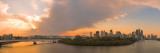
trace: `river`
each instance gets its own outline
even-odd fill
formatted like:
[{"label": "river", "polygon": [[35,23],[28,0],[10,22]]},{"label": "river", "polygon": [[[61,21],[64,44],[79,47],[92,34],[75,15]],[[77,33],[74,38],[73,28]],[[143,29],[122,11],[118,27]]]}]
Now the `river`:
[{"label": "river", "polygon": [[138,41],[135,43],[131,45],[121,46],[79,46],[69,45],[58,43],[41,42],[39,41],[37,45],[33,45],[33,42],[30,41],[26,42],[21,42],[15,43],[4,45],[0,48],[0,53],[159,53],[160,51],[160,41],[152,40],[141,40],[143,41]]}]

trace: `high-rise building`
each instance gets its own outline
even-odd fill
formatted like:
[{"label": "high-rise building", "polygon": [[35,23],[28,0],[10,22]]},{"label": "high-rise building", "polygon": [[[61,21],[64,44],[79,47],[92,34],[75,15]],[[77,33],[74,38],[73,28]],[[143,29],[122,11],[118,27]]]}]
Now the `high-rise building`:
[{"label": "high-rise building", "polygon": [[157,39],[157,35],[154,36],[155,40]]},{"label": "high-rise building", "polygon": [[133,32],[132,33],[132,37],[135,37],[136,33],[135,31]]},{"label": "high-rise building", "polygon": [[149,34],[147,39],[149,39],[147,40],[151,39],[150,35]]},{"label": "high-rise building", "polygon": [[154,38],[153,34],[151,34],[151,40],[155,39]]},{"label": "high-rise building", "polygon": [[132,34],[131,33],[128,34],[130,38],[131,36],[132,38]]},{"label": "high-rise building", "polygon": [[144,39],[143,30],[141,30],[140,35],[141,39]]},{"label": "high-rise building", "polygon": [[95,33],[94,35],[95,39],[97,36]]},{"label": "high-rise building", "polygon": [[137,40],[139,40],[143,39],[143,30],[139,29],[137,29],[136,32]]},{"label": "high-rise building", "polygon": [[108,35],[107,31],[106,33],[105,31],[105,37],[109,36]]},{"label": "high-rise building", "polygon": [[136,32],[137,38],[139,41],[141,37],[140,36],[140,29],[137,29]]},{"label": "high-rise building", "polygon": [[121,37],[121,32],[119,31],[117,31],[115,37]]},{"label": "high-rise building", "polygon": [[141,30],[141,36],[143,36],[143,30]]},{"label": "high-rise building", "polygon": [[79,35],[76,35],[75,38],[76,39],[80,39],[83,38]]},{"label": "high-rise building", "polygon": [[101,33],[101,37],[105,37],[105,30],[103,31],[102,29]]},{"label": "high-rise building", "polygon": [[96,31],[96,34],[94,34],[95,38],[99,38],[99,31]]},{"label": "high-rise building", "polygon": [[110,32],[109,36],[112,37],[113,37],[113,31],[111,29]]},{"label": "high-rise building", "polygon": [[9,34],[9,39],[13,39],[13,34]]},{"label": "high-rise building", "polygon": [[4,37],[2,39],[6,40],[9,39],[9,36],[5,34],[1,37]]},{"label": "high-rise building", "polygon": [[92,37],[92,32],[90,32],[90,37]]}]

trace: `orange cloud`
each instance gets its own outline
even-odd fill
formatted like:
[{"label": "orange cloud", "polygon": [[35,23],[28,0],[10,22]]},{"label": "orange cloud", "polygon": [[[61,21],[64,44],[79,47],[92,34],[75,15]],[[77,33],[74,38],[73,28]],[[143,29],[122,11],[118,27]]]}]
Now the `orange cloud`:
[{"label": "orange cloud", "polygon": [[3,2],[0,1],[0,15],[8,14],[7,11],[9,8],[9,6],[8,5],[3,3]]},{"label": "orange cloud", "polygon": [[[37,29],[38,27],[38,23],[42,21],[42,17],[43,18],[49,17],[50,13],[50,8],[46,7],[47,8],[43,8],[45,9],[41,11],[42,10],[38,10],[43,13],[45,13],[40,15],[36,14],[33,14],[31,15],[23,13],[20,14],[8,13],[8,10],[13,10],[9,8],[11,7],[7,5],[9,4],[6,4],[1,1],[0,2],[0,27],[1,25],[0,29],[0,33],[1,31],[0,35],[7,33],[8,35],[8,33],[12,33],[17,35],[22,33],[23,35],[27,33],[27,31],[31,30],[32,29]],[[33,9],[37,11],[39,8],[38,4],[34,3],[38,0],[32,0],[31,3],[31,7],[33,7]]]},{"label": "orange cloud", "polygon": [[37,0],[32,0],[30,4],[34,10],[39,10],[39,6],[36,4]]},{"label": "orange cloud", "polygon": [[123,14],[115,16],[112,18],[108,18],[105,20],[112,20],[116,19],[123,18],[128,14],[126,13]]},{"label": "orange cloud", "polygon": [[160,0],[128,0],[129,3],[136,5],[141,5],[151,7],[156,8],[160,10],[160,2],[159,4]]},{"label": "orange cloud", "polygon": [[41,0],[41,1],[50,5],[54,4],[55,1],[53,0]]}]

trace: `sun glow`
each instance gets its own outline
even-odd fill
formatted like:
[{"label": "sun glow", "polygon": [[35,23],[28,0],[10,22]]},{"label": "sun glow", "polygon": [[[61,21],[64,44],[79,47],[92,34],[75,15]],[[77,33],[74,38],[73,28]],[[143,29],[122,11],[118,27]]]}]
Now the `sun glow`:
[{"label": "sun glow", "polygon": [[35,25],[31,23],[31,27],[34,29],[37,29]]},{"label": "sun glow", "polygon": [[9,19],[6,21],[2,22],[3,25],[4,23],[4,27],[7,27],[19,29],[29,29],[29,24],[24,22],[24,21],[17,19]]}]

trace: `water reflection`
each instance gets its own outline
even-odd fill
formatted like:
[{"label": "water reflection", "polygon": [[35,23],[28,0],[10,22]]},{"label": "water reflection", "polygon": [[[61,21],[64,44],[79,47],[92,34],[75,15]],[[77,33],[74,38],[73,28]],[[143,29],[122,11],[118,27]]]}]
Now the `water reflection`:
[{"label": "water reflection", "polygon": [[51,43],[37,42],[38,45],[33,45],[33,42],[22,42],[11,44],[5,45],[4,44],[0,50],[0,53],[158,53],[160,52],[159,48],[160,50],[160,43],[159,41],[147,40],[145,41],[139,41],[131,45],[123,46],[77,46],[69,45],[58,43]]}]

